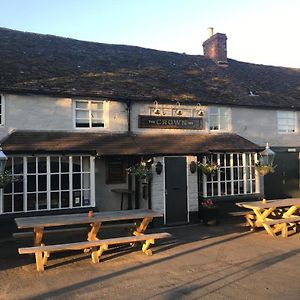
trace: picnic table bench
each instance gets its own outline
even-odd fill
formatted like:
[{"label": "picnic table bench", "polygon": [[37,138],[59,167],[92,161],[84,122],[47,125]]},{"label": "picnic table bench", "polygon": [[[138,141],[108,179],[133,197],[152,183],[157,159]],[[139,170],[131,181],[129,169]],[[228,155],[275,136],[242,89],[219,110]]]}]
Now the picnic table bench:
[{"label": "picnic table bench", "polygon": [[[98,263],[103,252],[108,249],[108,245],[114,245],[127,243],[132,244],[139,242],[143,242],[142,250],[146,255],[151,255],[152,251],[148,248],[154,243],[156,239],[167,238],[171,236],[169,233],[159,233],[145,234],[145,231],[153,218],[163,216],[160,212],[149,210],[126,210],[121,211],[110,211],[94,213],[92,217],[87,214],[73,214],[65,215],[45,216],[18,218],[15,219],[18,229],[33,229],[34,235],[34,245],[30,247],[19,248],[19,254],[26,254],[35,253],[36,267],[38,271],[43,271],[46,265],[51,252],[70,250],[91,250],[92,263]],[[57,227],[71,225],[77,225],[80,224],[90,224],[90,229],[87,235],[87,240],[73,243],[65,243],[53,245],[45,245],[43,242],[44,228],[49,227]],[[99,233],[102,223],[106,222],[138,220],[143,220],[132,229],[132,236],[118,237],[107,239],[100,239]]]},{"label": "picnic table bench", "polygon": [[288,198],[286,199],[280,199],[276,200],[262,201],[244,202],[236,203],[237,206],[253,210],[254,214],[251,215],[254,217],[248,218],[246,217],[247,222],[253,230],[258,227],[263,227],[271,236],[276,237],[276,234],[281,232],[282,237],[288,237],[290,228],[295,232],[296,230],[296,225],[300,220],[300,215],[294,215],[296,211],[300,208],[300,198]]}]

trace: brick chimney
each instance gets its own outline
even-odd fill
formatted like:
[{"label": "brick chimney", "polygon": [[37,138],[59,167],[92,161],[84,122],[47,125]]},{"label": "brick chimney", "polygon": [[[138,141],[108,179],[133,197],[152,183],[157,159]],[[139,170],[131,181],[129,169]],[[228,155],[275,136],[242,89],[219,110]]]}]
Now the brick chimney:
[{"label": "brick chimney", "polygon": [[226,67],[228,66],[227,55],[227,47],[226,42],[227,38],[225,34],[219,33],[214,34],[213,32],[213,28],[209,26],[208,31],[208,38],[203,44],[203,48],[204,56],[205,56],[215,61],[219,66]]}]

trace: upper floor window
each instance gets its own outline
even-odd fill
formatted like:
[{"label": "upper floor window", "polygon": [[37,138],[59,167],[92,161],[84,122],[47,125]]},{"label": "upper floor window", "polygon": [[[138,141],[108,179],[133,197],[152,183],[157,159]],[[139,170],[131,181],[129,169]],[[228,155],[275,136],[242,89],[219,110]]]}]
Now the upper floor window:
[{"label": "upper floor window", "polygon": [[225,107],[209,107],[209,130],[222,130],[226,131],[229,130],[230,120],[230,109]]},{"label": "upper floor window", "polygon": [[281,133],[292,133],[296,132],[296,113],[292,111],[278,111],[277,114],[277,118],[278,132]]},{"label": "upper floor window", "polygon": [[80,100],[79,100],[75,100],[75,127],[78,128],[87,128],[104,127],[104,105],[103,101]]}]

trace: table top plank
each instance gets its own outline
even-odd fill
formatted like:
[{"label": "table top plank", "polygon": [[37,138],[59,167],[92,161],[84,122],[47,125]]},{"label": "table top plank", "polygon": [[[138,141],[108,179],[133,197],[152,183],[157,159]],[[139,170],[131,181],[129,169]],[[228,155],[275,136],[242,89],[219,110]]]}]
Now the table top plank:
[{"label": "table top plank", "polygon": [[95,212],[93,217],[88,217],[88,213],[73,214],[59,215],[39,216],[31,217],[15,218],[16,226],[17,224],[18,229],[32,228],[41,227],[49,227],[69,225],[83,224],[87,224],[95,222],[121,221],[128,220],[141,219],[147,217],[161,217],[164,215],[160,212],[151,210],[139,209],[133,210],[108,211],[100,212]]},{"label": "table top plank", "polygon": [[237,206],[246,208],[251,209],[266,209],[276,207],[276,208],[279,207],[296,206],[300,206],[300,198],[289,198],[285,199],[269,200],[265,203],[264,203],[261,201],[246,202],[242,202],[236,203]]}]

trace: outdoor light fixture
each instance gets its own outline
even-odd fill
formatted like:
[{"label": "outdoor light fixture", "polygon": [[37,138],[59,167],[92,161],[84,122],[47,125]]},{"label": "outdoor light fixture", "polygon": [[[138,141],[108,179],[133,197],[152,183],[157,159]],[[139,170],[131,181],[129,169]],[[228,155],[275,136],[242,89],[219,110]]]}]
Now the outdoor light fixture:
[{"label": "outdoor light fixture", "polygon": [[2,150],[2,148],[0,148],[0,174],[4,174],[3,173],[5,169],[5,166],[7,162],[8,158],[7,157]]},{"label": "outdoor light fixture", "polygon": [[275,155],[275,153],[269,148],[269,144],[267,142],[266,145],[265,149],[261,152],[259,154],[260,156],[259,161],[261,165],[265,165],[272,166],[274,161]]},{"label": "outdoor light fixture", "polygon": [[155,107],[153,111],[155,113],[153,114],[159,115],[160,113],[160,109],[158,107],[158,103],[159,102],[155,101],[154,102]]},{"label": "outdoor light fixture", "polygon": [[177,115],[181,116],[182,114],[182,110],[180,108],[180,103],[179,100],[176,104],[176,115]]},{"label": "outdoor light fixture", "polygon": [[155,169],[157,174],[160,175],[162,172],[163,167],[162,163],[158,161],[156,164]]},{"label": "outdoor light fixture", "polygon": [[201,105],[200,103],[197,103],[196,110],[197,111],[197,115],[201,117],[204,115],[204,111],[202,110]]},{"label": "outdoor light fixture", "polygon": [[195,161],[191,161],[190,166],[190,171],[191,173],[195,173],[197,169],[197,163]]}]

